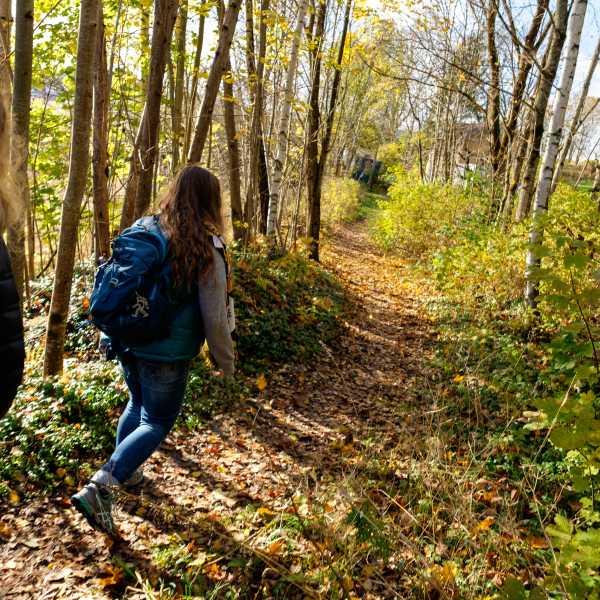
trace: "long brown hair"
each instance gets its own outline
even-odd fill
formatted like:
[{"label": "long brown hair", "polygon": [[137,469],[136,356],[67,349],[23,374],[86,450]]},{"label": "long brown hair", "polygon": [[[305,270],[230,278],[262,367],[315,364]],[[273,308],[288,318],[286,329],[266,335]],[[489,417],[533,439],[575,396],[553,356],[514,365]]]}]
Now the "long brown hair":
[{"label": "long brown hair", "polygon": [[170,252],[175,282],[178,285],[190,286],[196,281],[207,275],[213,269],[212,235],[221,235],[223,228],[221,208],[221,197],[219,179],[208,170],[190,164],[180,171],[161,202],[160,223],[170,242]]}]

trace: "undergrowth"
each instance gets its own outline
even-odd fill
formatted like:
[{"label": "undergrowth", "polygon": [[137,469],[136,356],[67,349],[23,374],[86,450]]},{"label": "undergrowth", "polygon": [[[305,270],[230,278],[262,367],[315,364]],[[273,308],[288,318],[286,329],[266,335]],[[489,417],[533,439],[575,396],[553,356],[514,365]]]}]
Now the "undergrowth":
[{"label": "undergrowth", "polygon": [[[598,304],[600,299],[598,209],[588,194],[561,185],[553,197],[545,225],[544,243],[533,249],[543,262],[536,275],[541,290],[537,315],[527,310],[522,300],[528,223],[503,231],[487,221],[487,199],[479,192],[468,192],[446,185],[419,183],[399,170],[388,199],[380,201],[381,211],[370,220],[374,238],[384,250],[408,257],[418,278],[434,285],[426,308],[440,333],[432,366],[445,386],[438,390],[443,438],[447,454],[470,466],[463,471],[474,485],[474,472],[484,482],[481,511],[482,524],[497,533],[495,545],[485,555],[486,568],[495,567],[488,575],[504,597],[515,599],[556,597],[599,598],[600,536],[596,491],[600,482],[600,421],[598,411]],[[457,572],[447,580],[455,584],[464,572],[464,561],[456,564]],[[471,568],[468,578],[483,581]]]},{"label": "undergrowth", "polygon": [[[92,278],[90,265],[83,265],[76,273],[67,332],[65,371],[60,378],[42,378],[42,338],[48,306],[47,281],[36,282],[29,317],[27,373],[11,411],[0,423],[0,498],[15,505],[41,488],[48,492],[61,488],[72,488],[99,466],[98,459],[109,456],[114,440],[115,424],[127,400],[127,391],[117,363],[103,360],[97,351],[97,335],[87,316]],[[236,345],[238,375],[233,382],[215,376],[206,359],[200,356],[193,363],[182,414],[179,420],[179,426],[195,427],[257,386],[268,369],[288,360],[309,360],[322,349],[322,345],[337,335],[345,300],[341,288],[331,276],[299,254],[291,254],[275,259],[269,258],[265,249],[258,247],[236,255],[234,261],[237,332]]]}]

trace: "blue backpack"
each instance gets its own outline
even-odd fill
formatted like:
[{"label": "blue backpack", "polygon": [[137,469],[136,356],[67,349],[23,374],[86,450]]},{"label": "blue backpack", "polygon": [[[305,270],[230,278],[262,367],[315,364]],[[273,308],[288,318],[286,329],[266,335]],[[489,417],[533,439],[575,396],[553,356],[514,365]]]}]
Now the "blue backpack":
[{"label": "blue backpack", "polygon": [[90,313],[92,322],[109,337],[122,344],[143,344],[168,337],[170,326],[183,299],[173,288],[171,266],[168,257],[168,241],[160,228],[157,216],[141,218],[112,241],[112,257],[98,268],[90,301]]}]

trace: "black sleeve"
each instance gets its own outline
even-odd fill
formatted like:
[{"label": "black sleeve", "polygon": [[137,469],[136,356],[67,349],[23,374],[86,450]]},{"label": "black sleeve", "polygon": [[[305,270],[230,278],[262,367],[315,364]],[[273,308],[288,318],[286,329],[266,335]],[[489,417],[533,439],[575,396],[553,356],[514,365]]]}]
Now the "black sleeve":
[{"label": "black sleeve", "polygon": [[22,381],[25,355],[24,344],[23,324],[18,295],[13,276],[7,249],[1,236],[0,238],[0,419],[4,416],[10,407],[15,396],[18,387]]}]

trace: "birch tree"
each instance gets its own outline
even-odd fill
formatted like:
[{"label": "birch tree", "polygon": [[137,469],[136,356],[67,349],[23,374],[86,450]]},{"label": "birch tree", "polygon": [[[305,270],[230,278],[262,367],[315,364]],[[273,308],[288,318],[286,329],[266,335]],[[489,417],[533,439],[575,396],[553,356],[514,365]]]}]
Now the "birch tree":
[{"label": "birch tree", "polygon": [[270,236],[274,236],[280,198],[281,185],[287,149],[287,139],[292,105],[295,95],[295,82],[297,71],[299,50],[306,12],[308,7],[308,0],[301,0],[299,5],[296,26],[293,34],[290,51],[290,57],[286,77],[284,101],[281,110],[277,134],[277,144],[272,174],[266,234]]},{"label": "birch tree", "polygon": [[556,9],[553,16],[553,34],[547,50],[539,78],[533,106],[533,121],[530,131],[525,164],[522,171],[519,195],[519,201],[515,219],[518,223],[529,213],[534,181],[541,150],[541,146],[547,106],[559,63],[565,39],[568,15],[568,0],[557,0]]},{"label": "birch tree", "polygon": [[98,28],[99,8],[99,0],[81,0],[77,49],[77,54],[69,171],[68,182],[63,201],[58,249],[51,305],[48,319],[44,363],[44,376],[60,374],[63,369],[64,344],[75,257],[77,233],[88,171],[93,88],[94,58],[96,46],[95,42]]},{"label": "birch tree", "polygon": [[541,164],[538,181],[533,212],[533,219],[529,237],[529,248],[526,258],[526,276],[527,280],[525,295],[527,303],[531,308],[535,308],[538,294],[538,287],[535,277],[535,269],[541,264],[535,249],[541,244],[543,233],[542,216],[547,212],[554,168],[558,152],[567,107],[572,87],[579,51],[579,47],[583,25],[587,8],[587,0],[575,0],[568,23],[566,42],[567,47],[565,60],[555,97],[545,150]]},{"label": "birch tree", "polygon": [[588,95],[591,83],[600,58],[600,35],[592,56],[585,80],[584,81],[581,92],[571,123],[564,140],[557,160],[552,181],[551,193],[553,193],[559,181],[566,158],[569,154],[574,137],[581,126],[586,115],[582,114]]}]

